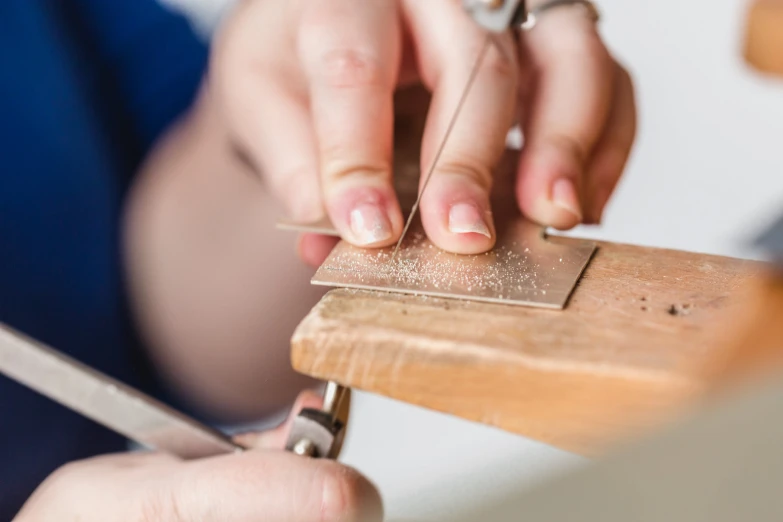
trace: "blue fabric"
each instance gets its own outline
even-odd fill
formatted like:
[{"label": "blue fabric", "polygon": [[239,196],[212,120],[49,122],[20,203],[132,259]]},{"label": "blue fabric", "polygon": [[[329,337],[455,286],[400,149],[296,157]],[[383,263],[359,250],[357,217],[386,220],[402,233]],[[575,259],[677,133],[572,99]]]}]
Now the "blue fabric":
[{"label": "blue fabric", "polygon": [[[128,313],[121,266],[119,221],[124,195],[132,176],[151,145],[192,103],[206,65],[208,51],[185,19],[151,0],[1,0],[0,5],[0,320],[125,382],[151,390],[155,380],[137,342]],[[10,519],[41,480],[66,461],[125,448],[124,439],[0,376],[0,521]]]}]

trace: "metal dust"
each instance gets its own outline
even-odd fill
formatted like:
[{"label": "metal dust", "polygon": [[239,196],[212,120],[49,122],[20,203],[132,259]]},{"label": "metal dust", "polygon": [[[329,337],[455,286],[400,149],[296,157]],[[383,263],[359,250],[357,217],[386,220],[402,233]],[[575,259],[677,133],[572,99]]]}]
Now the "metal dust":
[{"label": "metal dust", "polygon": [[337,245],[312,278],[312,284],[335,287],[365,289],[425,296],[454,298],[467,300],[562,309],[594,251],[596,244],[589,242],[565,245],[550,242],[541,234],[541,228],[525,220],[519,220],[510,223],[498,237],[495,247],[487,253],[475,255],[462,255],[445,252],[431,243],[422,229],[411,230],[395,255],[392,247],[379,250],[362,249],[343,242]]},{"label": "metal dust", "polygon": [[531,262],[528,247],[522,253],[502,245],[487,253],[475,255],[457,255],[446,252],[429,243],[422,232],[411,233],[395,256],[391,250],[367,251],[356,249],[339,252],[331,260],[326,270],[352,273],[359,284],[376,284],[380,281],[389,286],[402,287],[430,287],[444,291],[466,290],[470,292],[497,294],[499,298],[514,291],[523,291],[531,288],[546,295],[547,282],[540,286],[537,280],[539,265]]}]

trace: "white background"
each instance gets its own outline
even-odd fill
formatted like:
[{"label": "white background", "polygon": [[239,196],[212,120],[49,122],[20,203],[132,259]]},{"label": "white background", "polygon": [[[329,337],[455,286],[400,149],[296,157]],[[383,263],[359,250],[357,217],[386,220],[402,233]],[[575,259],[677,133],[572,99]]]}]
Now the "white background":
[{"label": "white background", "polygon": [[[762,77],[744,65],[741,55],[745,2],[741,0],[598,0],[605,19],[601,27],[609,46],[635,77],[640,115],[639,137],[631,162],[600,229],[579,229],[575,234],[602,239],[745,257],[756,255],[745,244],[783,208],[783,82]],[[475,502],[501,487],[522,487],[553,472],[580,462],[576,457],[505,433],[366,394],[357,394],[343,460],[364,472],[381,488],[390,520],[421,519]],[[228,0],[165,0],[191,7],[198,23],[208,30]]]}]

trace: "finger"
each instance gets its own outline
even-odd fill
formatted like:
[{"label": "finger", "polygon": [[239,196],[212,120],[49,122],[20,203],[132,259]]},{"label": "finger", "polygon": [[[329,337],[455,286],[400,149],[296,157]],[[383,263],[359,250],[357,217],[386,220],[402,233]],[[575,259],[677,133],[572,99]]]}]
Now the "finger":
[{"label": "finger", "polygon": [[[258,117],[266,119],[254,133],[255,138],[249,146],[260,159],[261,168],[265,170],[266,178],[275,194],[283,203],[291,219],[304,223],[316,221],[326,214],[322,202],[318,174],[319,170],[316,145],[304,96],[299,96],[286,85],[286,80],[279,78],[278,83],[267,86],[260,94],[265,100],[257,104],[259,112]],[[286,122],[282,125],[269,125],[273,121]]]},{"label": "finger", "polygon": [[321,520],[369,522],[383,520],[383,510],[380,497],[375,487],[356,471],[326,459],[310,459],[284,452],[246,452],[225,457],[192,462],[179,473],[178,480],[171,494],[165,496],[172,507],[163,507],[178,514],[180,520],[199,520],[219,522],[254,520],[284,520],[290,522]]},{"label": "finger", "polygon": [[284,447],[293,422],[302,409],[307,408],[320,409],[323,405],[323,397],[312,390],[306,390],[301,392],[295,401],[286,420],[280,425],[273,429],[260,432],[251,432],[234,435],[234,441],[242,446],[246,448],[257,450],[262,449],[271,449],[282,450]]},{"label": "finger", "polygon": [[401,56],[401,39],[396,2],[358,2],[354,0],[324,0],[311,3],[305,10],[299,36],[299,54],[309,86],[311,108],[320,159],[322,190],[328,215],[344,239],[356,245],[369,247],[387,246],[395,242],[402,230],[402,216],[392,183],[393,97]]},{"label": "finger", "polygon": [[588,167],[586,177],[585,217],[587,223],[596,224],[601,222],[605,207],[624,170],[632,149],[637,129],[637,120],[634,87],[629,73],[620,65],[616,63],[615,74],[613,103],[604,132],[596,146]]},{"label": "finger", "polygon": [[[300,72],[295,66],[294,49],[280,48],[279,42],[288,39],[283,28],[290,26],[287,12],[278,5],[266,2],[254,2],[241,5],[243,21],[255,17],[278,22],[268,24],[269,30],[260,34],[253,33],[253,42],[237,37],[218,40],[215,65],[218,69],[213,76],[219,100],[223,101],[225,114],[232,132],[231,139],[237,141],[241,150],[252,164],[263,172],[264,179],[278,198],[282,201],[290,218],[302,222],[314,222],[324,216],[318,179],[317,149],[309,111],[308,93]],[[257,49],[252,54],[246,49]]]},{"label": "finger", "polygon": [[544,13],[533,30],[526,34],[523,42],[538,71],[537,85],[525,121],[525,145],[521,159],[517,187],[517,196],[522,211],[531,219],[543,225],[566,230],[580,223],[585,212],[580,202],[580,195],[586,163],[604,126],[610,106],[613,64],[591,20],[580,9],[558,8]]},{"label": "finger", "polygon": [[[489,199],[493,171],[505,150],[505,139],[515,117],[517,83],[519,74],[517,55],[510,36],[498,36],[485,52],[471,89],[464,102],[421,200],[421,218],[428,236],[436,245],[445,250],[464,254],[485,252],[494,246],[495,234]],[[422,183],[432,166],[481,53],[486,36],[464,12],[459,3],[448,0],[432,0],[425,2],[410,0],[404,3],[408,20],[418,52],[422,78],[433,94],[422,146]]]}]

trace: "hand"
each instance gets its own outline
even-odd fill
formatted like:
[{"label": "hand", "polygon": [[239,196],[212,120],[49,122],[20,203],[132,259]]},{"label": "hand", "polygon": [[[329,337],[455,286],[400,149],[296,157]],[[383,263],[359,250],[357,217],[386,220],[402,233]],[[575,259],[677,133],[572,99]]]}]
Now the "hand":
[{"label": "hand", "polygon": [[[462,0],[266,0],[241,3],[216,40],[211,82],[235,139],[296,220],[309,221],[328,215],[345,240],[363,247],[381,247],[395,244],[405,224],[392,186],[393,94],[400,87],[420,82],[433,93],[421,150],[422,171],[427,172],[468,78],[485,35],[463,10]],[[420,212],[427,235],[439,248],[458,253],[479,253],[491,249],[496,239],[489,198],[493,170],[504,151],[506,134],[515,123],[522,123],[526,141],[515,184],[520,208],[531,219],[543,225],[566,230],[582,222],[597,223],[625,165],[635,134],[634,94],[629,74],[612,59],[590,19],[580,9],[558,8],[544,14],[535,28],[518,42],[508,33],[489,49],[480,72],[421,203]],[[300,244],[303,257],[314,264],[323,260],[333,242],[309,236]]]},{"label": "hand", "polygon": [[[52,474],[31,497],[16,518],[16,522],[104,522],[142,520],[149,522],[214,521],[225,522],[258,520],[281,521],[379,521],[383,519],[380,498],[373,486],[357,473],[333,461],[309,459],[281,451],[293,416],[282,426],[269,432],[239,436],[239,443],[254,449],[238,454],[184,462],[160,453],[119,454],[99,457],[69,464]],[[292,412],[298,412],[303,407],[321,407],[321,399],[309,393],[301,394]]]}]

